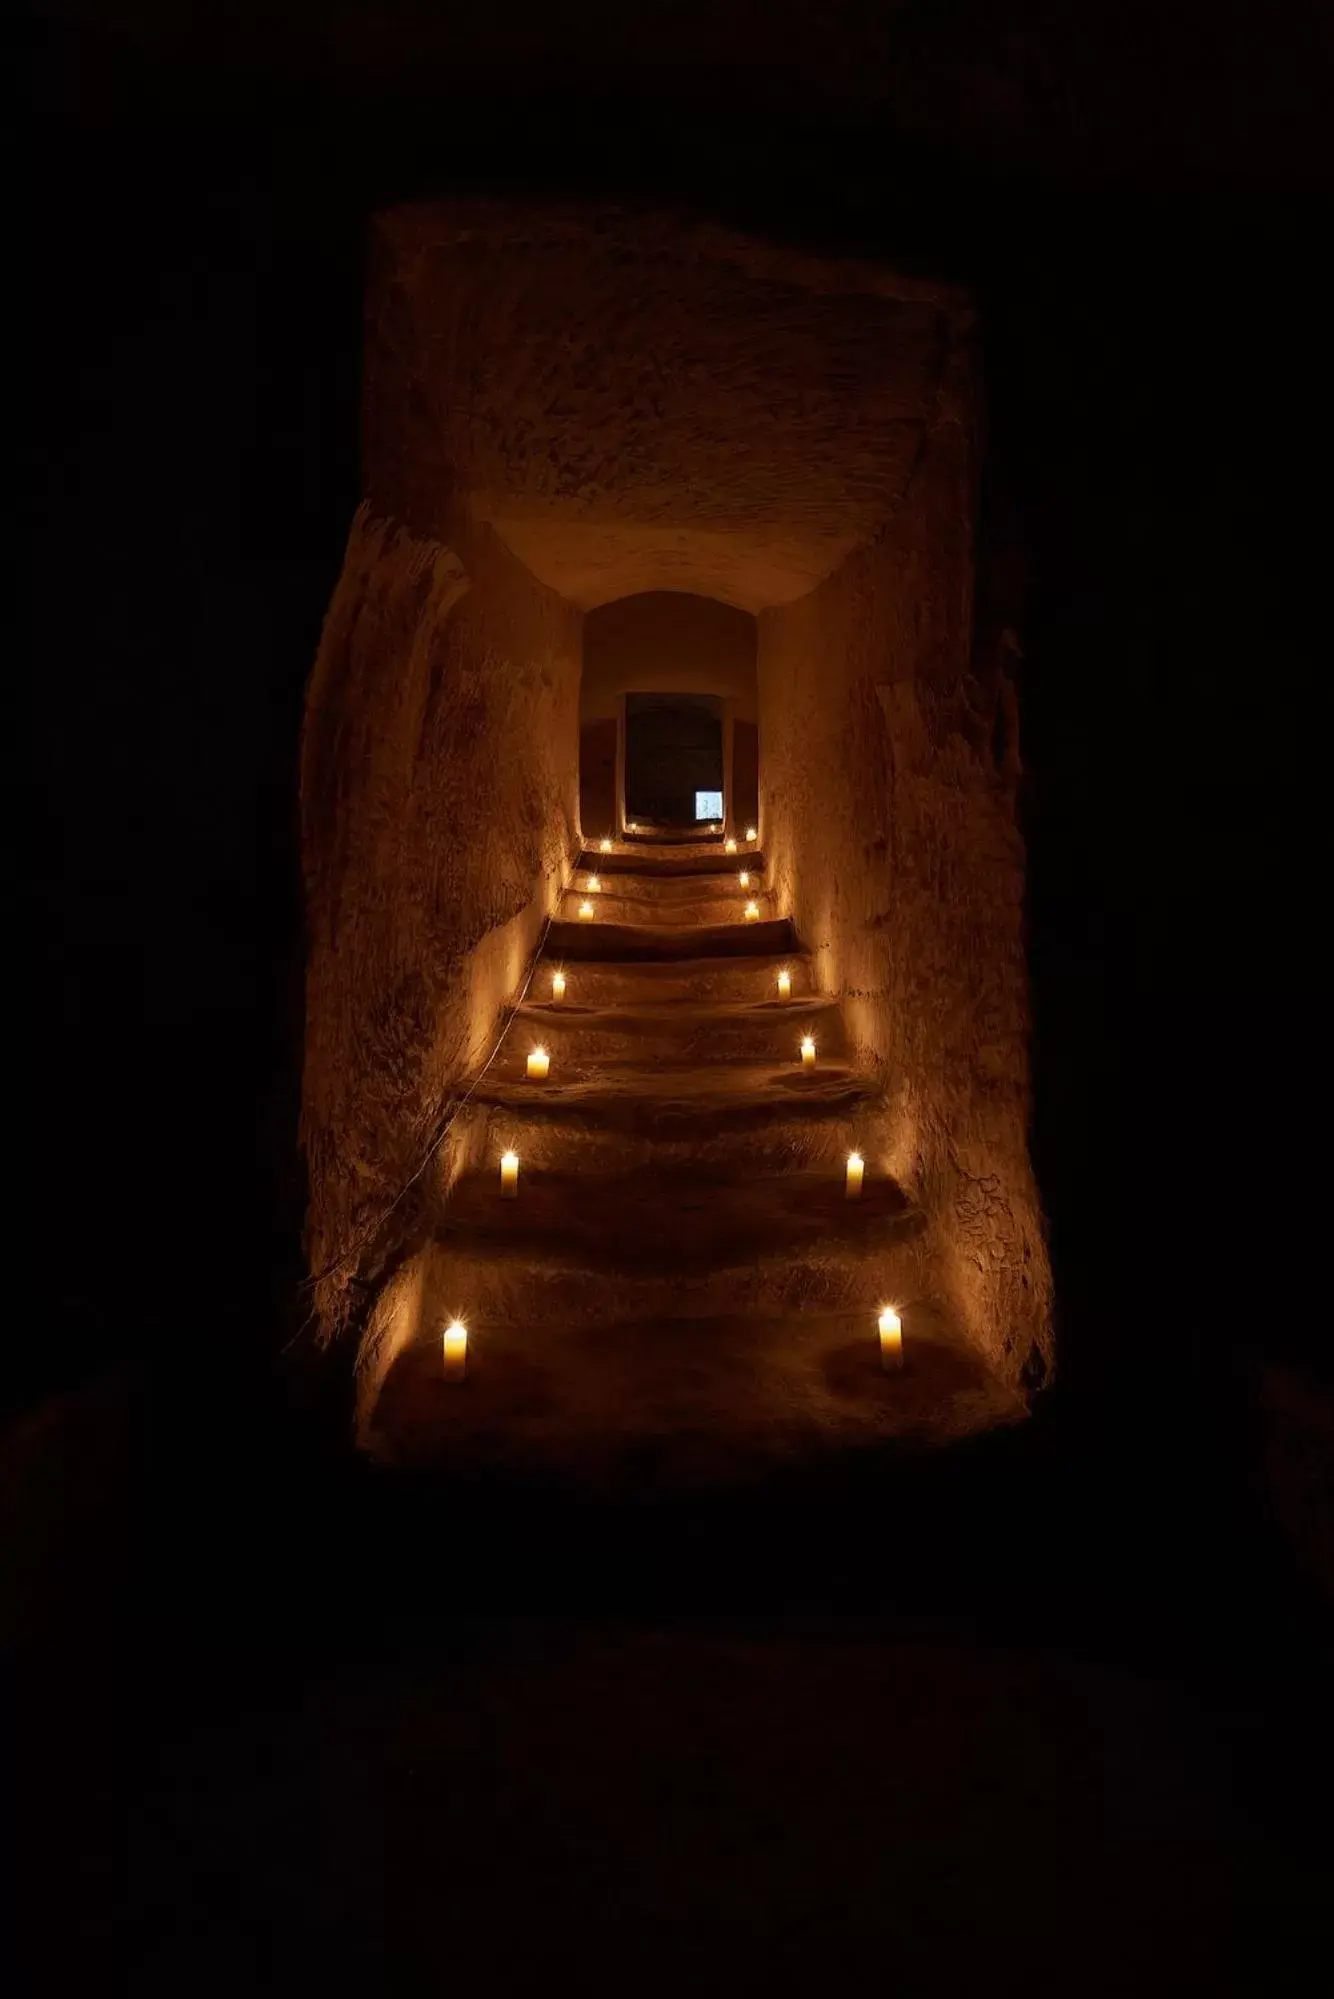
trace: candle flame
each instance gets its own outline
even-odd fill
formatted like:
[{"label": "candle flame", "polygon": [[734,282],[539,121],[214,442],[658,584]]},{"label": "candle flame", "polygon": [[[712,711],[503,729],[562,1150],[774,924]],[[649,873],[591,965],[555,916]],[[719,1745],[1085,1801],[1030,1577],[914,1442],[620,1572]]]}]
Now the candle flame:
[{"label": "candle flame", "polygon": [[864,1162],[861,1155],[854,1151],[849,1154],[847,1160],[847,1165],[852,1168],[856,1169],[864,1166]]},{"label": "candle flame", "polygon": [[503,1154],[500,1161],[501,1167],[505,1169],[517,1169],[519,1162],[519,1157],[516,1152],[510,1150]]},{"label": "candle flame", "polygon": [[748,871],[741,871],[738,876],[739,885],[744,889],[748,888],[750,884],[750,876]]},{"label": "candle flame", "polygon": [[594,913],[594,908],[592,902],[588,900],[583,900],[579,907],[579,914],[581,918],[591,918]]},{"label": "candle flame", "polygon": [[608,853],[612,851],[612,841],[608,838],[604,837],[600,843],[600,850],[604,853]]},{"label": "candle flame", "polygon": [[753,899],[746,904],[745,913],[747,919],[752,920],[757,919],[759,915],[759,910],[758,903]]},{"label": "candle flame", "polygon": [[601,888],[600,878],[595,874],[589,877],[587,886],[591,892],[595,893],[600,892]]},{"label": "candle flame", "polygon": [[746,828],[746,840],[753,841],[757,839],[757,830],[754,826]]},{"label": "candle flame", "polygon": [[813,1055],[815,1052],[815,1043],[814,1038],[808,1035],[802,1039],[801,1046],[801,1052],[803,1056],[808,1055]]},{"label": "candle flame", "polygon": [[738,851],[738,842],[733,838],[729,838],[725,843],[725,852],[732,855]]}]

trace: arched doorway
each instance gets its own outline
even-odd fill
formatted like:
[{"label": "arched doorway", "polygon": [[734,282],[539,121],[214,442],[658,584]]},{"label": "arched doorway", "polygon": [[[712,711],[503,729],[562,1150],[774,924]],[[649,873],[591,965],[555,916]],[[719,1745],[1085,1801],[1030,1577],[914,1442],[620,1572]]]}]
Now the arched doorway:
[{"label": "arched doorway", "polygon": [[684,693],[630,693],[625,696],[624,804],[628,823],[661,830],[723,822],[725,794],[723,704],[719,697]]},{"label": "arched doorway", "polygon": [[580,820],[586,838],[617,832],[638,818],[646,824],[697,825],[722,817],[732,829],[755,822],[758,811],[757,623],[753,615],[715,599],[685,592],[654,591],[613,600],[589,612],[584,621],[580,714]]}]

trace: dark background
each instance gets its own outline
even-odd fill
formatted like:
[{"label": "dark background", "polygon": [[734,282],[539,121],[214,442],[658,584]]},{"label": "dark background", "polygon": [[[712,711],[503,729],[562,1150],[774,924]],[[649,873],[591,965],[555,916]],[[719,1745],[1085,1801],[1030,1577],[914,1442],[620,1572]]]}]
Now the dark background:
[{"label": "dark background", "polygon": [[964,281],[977,297],[986,360],[989,440],[982,536],[979,643],[1009,624],[1019,635],[1036,1085],[1035,1152],[1055,1255],[1063,1374],[1053,1407],[1097,1438],[1135,1486],[1182,1504],[1206,1539],[1216,1510],[1258,1508],[1262,1372],[1287,1361],[1329,1381],[1314,1124],[1323,1067],[1319,844],[1324,786],[1314,712],[1327,649],[1320,562],[1323,206],[1329,192],[1319,20],[1303,11],[1032,7],[789,11],[704,63],[689,60],[693,15],[655,51],[597,16],[552,59],[550,18],[462,29],[413,8],[233,15],[50,7],[34,32],[34,256],[22,299],[35,321],[30,470],[34,808],[35,1143],[24,1164],[36,1225],[22,1246],[40,1304],[15,1340],[4,1388],[18,1409],[109,1376],[134,1375],[178,1448],[287,1420],[289,1383],[272,1358],[299,1321],[301,962],[295,766],[303,688],[358,493],[360,323],[366,217],[379,203],[455,191],[646,200]]},{"label": "dark background", "polygon": [[668,825],[694,825],[697,790],[724,791],[721,702],[714,697],[681,697],[631,694],[626,697],[626,808],[628,816]]}]

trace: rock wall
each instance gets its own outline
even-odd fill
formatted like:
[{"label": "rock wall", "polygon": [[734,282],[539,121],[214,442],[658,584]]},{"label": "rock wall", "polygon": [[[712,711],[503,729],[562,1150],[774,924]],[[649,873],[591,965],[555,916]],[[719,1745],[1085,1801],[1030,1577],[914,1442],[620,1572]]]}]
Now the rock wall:
[{"label": "rock wall", "polygon": [[579,755],[580,825],[585,840],[593,840],[615,833],[617,821],[617,723],[614,719],[601,719],[581,725]]},{"label": "rock wall", "polygon": [[758,729],[754,720],[737,720],[733,723],[730,811],[732,824],[744,831],[746,826],[757,823],[759,810],[759,783],[758,764],[759,752]]},{"label": "rock wall", "polygon": [[975,427],[963,356],[946,369],[936,419],[925,434],[912,475],[882,534],[803,599],[759,616],[762,838],[782,907],[813,954],[821,988],[847,994],[847,1020],[858,1052],[885,1080],[888,1108],[865,1148],[870,1165],[896,1174],[923,1205],[952,1296],[946,1301],[1008,1377],[1034,1387],[1051,1375],[1050,1274],[1028,1148],[1028,1014],[1022,926],[1024,858],[1016,820],[1017,759],[1013,694],[999,653],[988,663],[973,659],[972,602]]},{"label": "rock wall", "polygon": [[[576,844],[580,613],[531,577],[488,527],[460,522],[454,547],[420,537],[363,506],[355,517],[308,693],[302,760],[302,834],[308,922],[307,1019],[302,1128],[310,1185],[307,1243],[319,1321],[325,1339],[358,1320],[362,1289],[403,1264],[413,1248],[411,1200],[386,1215],[439,1131],[442,1114],[461,1078],[484,1057],[568,874]],[[363,1353],[361,1366],[380,1373],[392,1355]]]},{"label": "rock wall", "polygon": [[585,725],[596,717],[615,717],[622,693],[692,693],[730,698],[735,716],[754,722],[756,714],[756,621],[751,615],[719,601],[684,592],[655,591],[616,600],[588,613],[585,622],[580,716]]}]

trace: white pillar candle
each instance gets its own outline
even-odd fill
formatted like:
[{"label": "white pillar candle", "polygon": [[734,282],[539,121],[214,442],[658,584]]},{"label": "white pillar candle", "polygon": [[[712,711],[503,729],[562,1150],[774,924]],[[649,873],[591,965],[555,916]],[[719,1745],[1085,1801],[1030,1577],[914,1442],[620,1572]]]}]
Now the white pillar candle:
[{"label": "white pillar candle", "polygon": [[903,1349],[901,1320],[899,1315],[892,1307],[886,1306],[879,1313],[878,1326],[881,1366],[886,1371],[898,1371],[903,1366]]},{"label": "white pillar candle", "polygon": [[815,1067],[816,1055],[816,1048],[814,1040],[811,1036],[806,1036],[801,1040],[800,1051],[803,1069],[811,1070]]},{"label": "white pillar candle", "polygon": [[738,844],[735,838],[728,838],[725,843],[725,852],[728,854],[735,854],[738,850]]},{"label": "white pillar candle", "polygon": [[566,988],[566,982],[565,975],[560,971],[555,971],[552,978],[552,998],[554,1002],[559,1002],[563,999]]},{"label": "white pillar candle", "polygon": [[753,826],[746,828],[746,837],[747,841],[754,842],[757,838],[757,829]]},{"label": "white pillar candle", "polygon": [[595,874],[589,876],[587,886],[590,893],[599,893],[601,890],[601,885],[600,878]]},{"label": "white pillar candle", "polygon": [[612,842],[610,838],[604,837],[600,843],[600,850],[604,853],[610,853],[612,850]]},{"label": "white pillar candle", "polygon": [[466,1376],[468,1334],[466,1327],[462,1322],[454,1321],[443,1332],[443,1366],[446,1379],[461,1380]]},{"label": "white pillar candle", "polygon": [[594,905],[590,900],[584,899],[579,906],[578,913],[580,920],[588,920],[594,917]]},{"label": "white pillar candle", "polygon": [[530,1080],[546,1080],[549,1069],[549,1053],[543,1048],[539,1047],[532,1050],[527,1057],[527,1075]]},{"label": "white pillar candle", "polygon": [[739,873],[738,878],[739,885],[743,889],[748,889],[750,885],[750,876],[749,871],[744,870]]},{"label": "white pillar candle", "polygon": [[500,1181],[502,1197],[516,1198],[518,1189],[519,1167],[518,1155],[512,1151],[507,1151],[500,1159]]},{"label": "white pillar candle", "polygon": [[858,1153],[854,1152],[848,1155],[846,1170],[846,1182],[845,1191],[847,1199],[856,1199],[861,1197],[864,1174],[864,1161]]},{"label": "white pillar candle", "polygon": [[759,920],[760,912],[757,901],[752,899],[745,906],[744,915],[746,920]]},{"label": "white pillar candle", "polygon": [[778,996],[781,1001],[790,1000],[792,987],[790,971],[784,969],[777,974],[777,986]]}]

